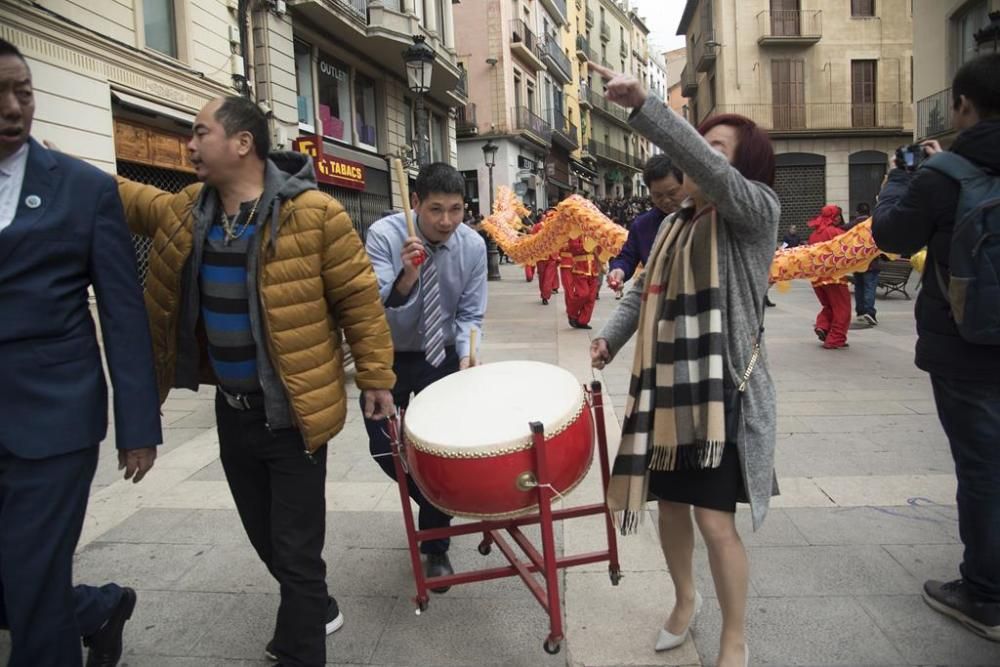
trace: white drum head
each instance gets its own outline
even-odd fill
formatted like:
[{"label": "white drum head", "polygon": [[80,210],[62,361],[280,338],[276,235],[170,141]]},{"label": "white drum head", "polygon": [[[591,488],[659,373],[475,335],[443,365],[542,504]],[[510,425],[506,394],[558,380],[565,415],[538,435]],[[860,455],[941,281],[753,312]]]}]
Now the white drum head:
[{"label": "white drum head", "polygon": [[458,456],[498,452],[507,448],[523,445],[531,439],[530,422],[539,421],[544,425],[546,437],[550,437],[576,421],[584,405],[584,393],[581,383],[569,372],[557,366],[535,361],[509,361],[483,365],[452,374],[429,386],[412,399],[405,414],[405,431],[409,440],[422,451],[442,450]]}]

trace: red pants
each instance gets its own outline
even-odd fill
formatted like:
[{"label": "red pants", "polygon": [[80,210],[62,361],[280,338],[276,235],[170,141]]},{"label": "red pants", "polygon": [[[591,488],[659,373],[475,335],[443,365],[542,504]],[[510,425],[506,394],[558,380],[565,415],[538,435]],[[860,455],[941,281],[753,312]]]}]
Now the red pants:
[{"label": "red pants", "polygon": [[524,270],[525,274],[526,282],[531,282],[535,275],[536,269],[535,265],[524,265]]},{"label": "red pants", "polygon": [[824,347],[841,347],[847,342],[847,333],[851,320],[852,308],[850,291],[845,283],[836,283],[813,288],[822,306],[821,310],[816,319],[815,328],[827,332]]},{"label": "red pants", "polygon": [[592,316],[599,287],[599,278],[595,276],[574,275],[571,278],[571,286],[566,288],[567,314],[569,318],[575,320],[581,324],[588,324]]},{"label": "red pants", "polygon": [[558,287],[558,262],[550,260],[545,260],[537,262],[537,269],[540,294],[541,298],[547,300],[551,298],[552,294],[552,290]]},{"label": "red pants", "polygon": [[572,295],[573,274],[570,268],[562,267],[560,265],[558,272],[562,288],[566,306],[567,312],[569,312]]}]

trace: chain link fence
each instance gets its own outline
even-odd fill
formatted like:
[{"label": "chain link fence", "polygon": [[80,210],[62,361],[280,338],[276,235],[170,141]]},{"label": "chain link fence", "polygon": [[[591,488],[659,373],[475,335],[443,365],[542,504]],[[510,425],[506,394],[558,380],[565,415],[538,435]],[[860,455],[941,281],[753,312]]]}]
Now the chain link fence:
[{"label": "chain link fence", "polygon": [[[165,169],[124,161],[117,161],[118,174],[123,177],[141,183],[151,185],[168,192],[175,193],[192,184],[197,182],[195,175],[190,173]],[[144,286],[148,270],[149,252],[151,244],[151,240],[145,237],[133,235],[133,241],[135,248],[139,277],[141,282]]]},{"label": "chain link fence", "polygon": [[781,216],[778,235],[779,240],[785,236],[792,225],[796,225],[799,236],[805,241],[810,231],[806,226],[807,222],[817,215],[826,203],[826,181],[825,166],[819,165],[809,166],[779,166],[776,171],[775,186],[781,205]]}]

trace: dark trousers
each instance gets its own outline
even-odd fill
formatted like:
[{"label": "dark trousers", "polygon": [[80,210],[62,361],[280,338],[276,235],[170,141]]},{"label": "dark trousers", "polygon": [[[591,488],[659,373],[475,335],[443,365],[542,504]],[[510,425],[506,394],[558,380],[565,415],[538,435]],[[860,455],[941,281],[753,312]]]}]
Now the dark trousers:
[{"label": "dark trousers", "polygon": [[940,421],[948,438],[955,465],[958,486],[957,497],[960,537],[964,546],[961,574],[971,592],[982,602],[1000,603],[1000,381],[980,382],[962,381],[932,375],[932,384]]},{"label": "dark trousers", "polygon": [[322,667],[326,657],[325,625],[328,602],[325,563],[322,556],[325,534],[325,490],[327,450],[325,446],[307,457],[301,433],[296,429],[269,430],[263,408],[241,411],[233,408],[217,393],[216,408],[221,460],[238,512],[251,544],[280,587],[280,600],[274,635],[274,650],[283,664],[304,667]]},{"label": "dark trousers", "polygon": [[875,305],[875,303],[879,274],[878,270],[870,270],[863,273],[854,273],[854,280],[855,310],[856,315],[860,316],[868,314],[874,317],[878,314]]},{"label": "dark trousers", "polygon": [[[396,408],[404,409],[408,406],[411,395],[415,395],[434,382],[458,370],[459,362],[454,346],[447,346],[445,361],[437,369],[428,363],[423,352],[395,352],[394,369],[397,380],[392,392]],[[375,461],[392,479],[396,479],[394,463],[391,454],[391,445],[385,420],[364,419],[369,438],[370,452]],[[422,530],[449,526],[452,518],[429,502],[409,476],[408,487],[410,496],[419,506],[418,527]],[[450,539],[426,540],[421,543],[421,552],[425,554],[441,554],[447,552],[450,545]]]},{"label": "dark trousers", "polygon": [[93,447],[49,458],[32,460],[14,457],[0,445],[0,611],[0,626],[10,629],[12,645],[9,667],[71,667],[82,664],[80,638],[94,633],[104,624],[120,600],[122,590],[113,583],[100,588],[72,585],[72,559],[82,528],[90,488],[98,458],[98,447]]}]

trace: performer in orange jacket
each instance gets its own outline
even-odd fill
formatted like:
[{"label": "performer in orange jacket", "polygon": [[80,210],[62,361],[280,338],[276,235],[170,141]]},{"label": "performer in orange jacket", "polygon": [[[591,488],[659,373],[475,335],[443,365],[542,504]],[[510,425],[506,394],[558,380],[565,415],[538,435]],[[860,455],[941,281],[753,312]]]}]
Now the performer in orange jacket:
[{"label": "performer in orange jacket", "polygon": [[[848,347],[847,333],[851,320],[851,296],[845,278],[818,280],[813,282],[813,287],[822,308],[816,319],[814,331],[825,349],[840,349]],[[834,205],[827,205],[822,208],[820,215],[807,224],[814,230],[808,239],[810,244],[827,241],[845,232],[841,207]]]},{"label": "performer in orange jacket", "polygon": [[[548,305],[553,292],[559,285],[558,273],[559,269],[559,255],[553,255],[545,260],[540,260],[536,264],[541,301],[543,305]],[[532,226],[530,234],[536,234],[541,231],[544,219]]]},{"label": "performer in orange jacket", "polygon": [[561,268],[569,323],[573,328],[592,329],[589,324],[595,305],[599,283],[600,263],[595,253],[585,251],[582,239],[571,239],[560,253],[561,267],[569,262],[569,269]]}]

